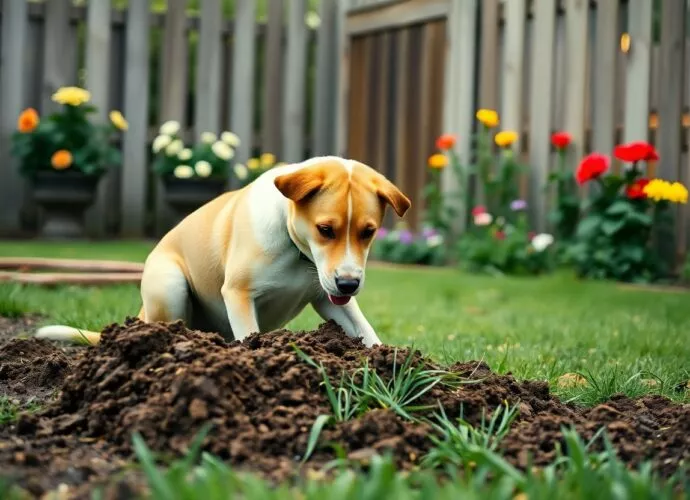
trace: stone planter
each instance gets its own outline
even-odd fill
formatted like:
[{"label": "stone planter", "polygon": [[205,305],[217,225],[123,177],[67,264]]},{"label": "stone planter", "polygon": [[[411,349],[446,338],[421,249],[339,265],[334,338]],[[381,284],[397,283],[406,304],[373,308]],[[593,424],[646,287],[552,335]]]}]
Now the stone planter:
[{"label": "stone planter", "polygon": [[164,177],[163,184],[165,189],[164,194],[164,200],[176,213],[180,220],[201,206],[215,198],[227,190],[227,180],[224,178],[200,178],[180,179],[173,177]]},{"label": "stone planter", "polygon": [[42,210],[42,222],[39,232],[39,237],[63,239],[80,238],[85,237],[84,220],[84,215],[86,211],[95,201],[100,175],[89,176],[77,171],[70,171],[58,172],[46,171],[36,173],[31,179],[34,200]]}]

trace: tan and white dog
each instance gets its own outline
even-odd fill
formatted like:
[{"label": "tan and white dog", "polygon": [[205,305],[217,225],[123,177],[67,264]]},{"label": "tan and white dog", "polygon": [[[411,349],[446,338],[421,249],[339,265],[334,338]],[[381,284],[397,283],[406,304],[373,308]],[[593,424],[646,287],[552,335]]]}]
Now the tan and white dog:
[{"label": "tan and white dog", "polygon": [[[146,259],[141,282],[142,307],[138,318],[147,322],[183,320],[190,328],[218,332],[228,339],[242,339],[254,332],[265,332],[281,328],[310,304],[324,320],[335,320],[349,336],[362,338],[367,347],[381,342],[354,299],[364,285],[367,258],[374,237],[382,221],[387,204],[402,218],[410,206],[410,200],[391,182],[372,168],[356,161],[327,156],[269,170],[244,188],[222,194],[190,214],[164,236]],[[59,325],[40,328],[35,336],[60,340],[77,340],[82,336],[92,343],[99,342],[100,334]]]}]

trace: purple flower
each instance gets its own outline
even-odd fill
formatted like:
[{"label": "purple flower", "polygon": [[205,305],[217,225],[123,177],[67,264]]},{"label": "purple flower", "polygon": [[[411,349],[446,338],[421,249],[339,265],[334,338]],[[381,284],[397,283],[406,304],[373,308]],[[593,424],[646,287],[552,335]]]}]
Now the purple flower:
[{"label": "purple flower", "polygon": [[423,229],[422,233],[423,239],[427,239],[434,236],[438,233],[436,229],[429,227],[427,227]]},{"label": "purple flower", "polygon": [[517,200],[512,201],[510,205],[511,210],[514,211],[519,211],[524,210],[527,208],[527,204],[525,200],[519,199],[515,199]]},{"label": "purple flower", "polygon": [[408,230],[404,230],[402,231],[401,231],[399,236],[399,240],[402,244],[407,245],[411,244],[413,242],[414,238],[413,233]]},{"label": "purple flower", "polygon": [[379,239],[383,239],[387,237],[389,233],[388,229],[384,228],[386,227],[382,227],[380,228],[379,228],[376,234],[376,238]]}]

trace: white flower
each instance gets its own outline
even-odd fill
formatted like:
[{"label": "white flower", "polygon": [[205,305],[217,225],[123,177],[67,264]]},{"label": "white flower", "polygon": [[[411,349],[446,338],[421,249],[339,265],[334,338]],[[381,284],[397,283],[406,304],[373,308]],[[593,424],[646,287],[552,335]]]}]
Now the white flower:
[{"label": "white flower", "polygon": [[158,135],[154,140],[152,144],[152,151],[155,153],[159,153],[162,149],[166,147],[171,143],[172,139],[169,135]]},{"label": "white flower", "polygon": [[477,214],[474,218],[474,221],[475,225],[480,226],[487,226],[491,224],[493,220],[493,216],[486,212],[485,212]]},{"label": "white flower", "polygon": [[536,235],[535,235],[531,242],[532,246],[538,253],[543,251],[554,242],[554,238],[552,235],[545,233],[541,233]]},{"label": "white flower", "polygon": [[246,166],[242,164],[236,164],[233,169],[234,169],[234,172],[238,179],[243,180],[245,180],[248,176],[249,172]]},{"label": "white flower", "polygon": [[228,145],[234,148],[238,147],[241,143],[240,139],[237,135],[233,133],[228,131],[224,131],[221,135],[221,140]]},{"label": "white flower", "polygon": [[208,144],[214,143],[217,139],[217,135],[211,132],[203,132],[200,134],[200,138],[201,142]]},{"label": "white flower", "polygon": [[184,149],[184,145],[182,141],[178,139],[174,139],[165,149],[166,156],[175,156],[179,153]]},{"label": "white flower", "polygon": [[314,11],[310,11],[306,13],[305,18],[305,23],[309,28],[314,29],[318,28],[321,23],[321,20],[318,14]]},{"label": "white flower", "polygon": [[443,236],[439,234],[434,234],[436,235],[429,236],[426,241],[428,246],[433,248],[439,246],[443,244],[444,240]]},{"label": "white flower", "polygon": [[178,154],[178,159],[182,161],[187,161],[192,158],[192,153],[191,149],[187,148],[183,148]]},{"label": "white flower", "polygon": [[231,159],[234,155],[234,150],[229,146],[225,143],[221,141],[215,141],[211,147],[214,154],[219,158],[226,161]]},{"label": "white flower", "polygon": [[162,124],[159,130],[160,134],[172,136],[178,133],[180,129],[180,123],[174,120],[169,120]]},{"label": "white flower", "polygon": [[209,177],[212,172],[212,166],[208,161],[202,160],[196,163],[194,169],[199,177]]},{"label": "white flower", "polygon": [[183,179],[191,178],[194,174],[194,170],[190,166],[186,165],[179,165],[174,169],[173,174],[176,178]]}]

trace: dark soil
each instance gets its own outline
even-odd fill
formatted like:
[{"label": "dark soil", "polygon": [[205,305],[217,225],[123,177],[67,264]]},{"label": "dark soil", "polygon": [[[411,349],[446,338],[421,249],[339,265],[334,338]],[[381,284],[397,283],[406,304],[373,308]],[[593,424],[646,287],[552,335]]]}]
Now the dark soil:
[{"label": "dark soil", "polygon": [[[299,472],[299,462],[307,446],[308,433],[318,415],[331,412],[318,372],[296,355],[291,343],[325,366],[333,381],[361,366],[363,358],[385,378],[392,374],[396,351],[388,345],[367,349],[357,340],[346,337],[334,323],[325,323],[318,331],[297,333],[282,331],[252,336],[242,342],[225,343],[219,335],[187,330],[181,323],[151,325],[130,319],[123,325],[113,325],[104,331],[101,344],[86,349],[71,363],[56,346],[34,341],[12,342],[0,355],[0,387],[20,379],[53,387],[67,371],[59,397],[38,414],[24,414],[16,424],[0,428],[0,469],[36,496],[63,483],[80,486],[75,492],[82,494],[93,484],[111,477],[132,457],[131,434],[139,431],[151,449],[173,456],[184,454],[204,422],[213,422],[213,428],[202,447],[242,469],[253,470],[272,480],[288,479]],[[658,396],[633,400],[621,396],[589,410],[563,404],[550,395],[546,382],[518,382],[511,376],[497,376],[482,362],[469,362],[452,366],[452,371],[479,382],[456,387],[436,386],[421,403],[442,404],[449,416],[463,415],[469,422],[478,423],[484,411],[491,411],[506,401],[520,405],[520,414],[501,446],[508,460],[518,467],[526,468],[530,454],[536,465],[550,463],[561,440],[561,425],[572,425],[588,439],[604,426],[623,460],[632,467],[649,458],[657,471],[667,477],[690,458],[690,405],[680,406]],[[338,442],[351,457],[365,459],[375,452],[391,451],[401,468],[415,467],[430,447],[428,426],[406,422],[388,410],[379,409],[324,430],[319,443]],[[331,448],[324,446],[313,455],[306,467],[317,467],[336,456]],[[15,370],[14,366],[40,366],[45,371]],[[400,364],[410,351],[398,349],[396,362]],[[434,364],[415,353],[416,363]]]}]

